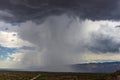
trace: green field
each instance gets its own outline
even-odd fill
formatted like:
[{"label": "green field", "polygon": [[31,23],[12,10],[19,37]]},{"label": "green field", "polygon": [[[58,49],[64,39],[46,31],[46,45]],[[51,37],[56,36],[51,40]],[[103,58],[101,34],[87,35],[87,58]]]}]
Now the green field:
[{"label": "green field", "polygon": [[[100,74],[96,73],[63,73],[49,72],[25,72],[13,71],[9,72],[7,71],[3,71],[1,72],[0,73],[0,80],[117,80],[117,77],[120,73],[120,72],[116,72],[111,74],[107,74],[99,73]],[[35,77],[36,77],[36,79],[32,79]]]}]

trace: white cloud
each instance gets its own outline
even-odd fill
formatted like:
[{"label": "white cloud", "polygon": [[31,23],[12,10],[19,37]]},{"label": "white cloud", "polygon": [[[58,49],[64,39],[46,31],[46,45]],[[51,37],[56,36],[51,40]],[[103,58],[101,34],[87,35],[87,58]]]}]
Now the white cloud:
[{"label": "white cloud", "polygon": [[87,53],[85,54],[82,55],[82,56],[85,62],[89,63],[92,62],[97,62],[95,63],[99,62],[112,61],[120,61],[120,54],[119,53],[113,54],[114,53],[101,54],[89,53],[90,54]]},{"label": "white cloud", "polygon": [[[32,46],[32,44],[28,43],[30,42],[24,41],[23,40],[19,38],[18,34],[15,32],[10,32],[0,31],[0,45],[6,47],[11,47],[9,48],[13,47],[17,47],[28,46]],[[16,36],[14,36],[15,33]]]},{"label": "white cloud", "polygon": [[27,41],[25,41],[21,39],[20,38],[18,34],[18,32],[19,28],[20,28],[18,24],[14,25],[16,23],[7,23],[3,21],[0,21],[0,45],[4,46],[5,47],[16,47],[29,46],[34,46],[32,44]]}]

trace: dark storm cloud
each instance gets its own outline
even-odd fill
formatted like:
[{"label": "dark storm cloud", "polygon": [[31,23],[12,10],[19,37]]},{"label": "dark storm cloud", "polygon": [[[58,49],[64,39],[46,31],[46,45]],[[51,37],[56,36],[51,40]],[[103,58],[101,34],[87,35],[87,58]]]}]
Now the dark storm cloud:
[{"label": "dark storm cloud", "polygon": [[[98,19],[120,19],[120,15],[117,13],[119,13],[117,9],[118,7],[118,0],[68,0],[70,1],[66,0],[1,0],[0,3],[0,10],[6,10],[10,12],[10,13],[14,15],[14,17],[7,17],[9,16],[5,17],[5,16],[1,18],[9,21],[22,21],[38,19],[44,18],[50,15],[58,15],[64,13],[73,14],[71,15],[76,15],[82,18],[87,18],[95,20]],[[118,14],[115,14],[116,13]]]},{"label": "dark storm cloud", "polygon": [[119,53],[120,49],[120,43],[117,42],[112,39],[114,38],[104,35],[99,35],[95,36],[96,35],[92,36],[93,40],[92,38],[92,45],[91,43],[88,47],[89,50],[95,53]]}]

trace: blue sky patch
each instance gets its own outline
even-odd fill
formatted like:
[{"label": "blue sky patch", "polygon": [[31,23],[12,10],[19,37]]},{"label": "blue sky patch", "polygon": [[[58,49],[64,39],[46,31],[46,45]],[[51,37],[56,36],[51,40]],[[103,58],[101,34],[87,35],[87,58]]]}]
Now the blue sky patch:
[{"label": "blue sky patch", "polygon": [[6,59],[7,58],[9,54],[13,54],[13,53],[17,52],[18,48],[11,48],[0,46],[0,53],[1,59]]}]

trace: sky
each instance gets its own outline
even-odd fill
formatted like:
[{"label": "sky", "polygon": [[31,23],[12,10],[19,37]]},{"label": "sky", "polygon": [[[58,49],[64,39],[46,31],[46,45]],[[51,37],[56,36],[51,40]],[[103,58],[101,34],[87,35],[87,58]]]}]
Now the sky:
[{"label": "sky", "polygon": [[0,3],[0,65],[1,63],[0,68],[24,69],[28,68],[31,70],[35,68],[41,68],[45,67],[46,68],[53,66],[70,65],[75,64],[90,63],[109,62],[113,62],[120,61],[120,5],[120,0],[64,0],[1,0]]}]

